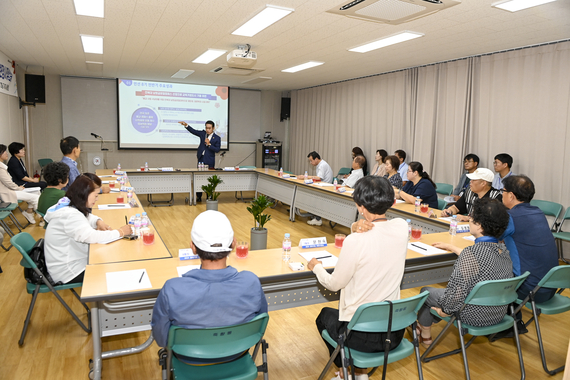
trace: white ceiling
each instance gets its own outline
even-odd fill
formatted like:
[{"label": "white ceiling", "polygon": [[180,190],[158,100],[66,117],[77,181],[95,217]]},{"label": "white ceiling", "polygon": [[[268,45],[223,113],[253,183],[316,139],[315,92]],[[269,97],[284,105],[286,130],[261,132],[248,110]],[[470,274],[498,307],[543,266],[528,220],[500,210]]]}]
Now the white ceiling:
[{"label": "white ceiling", "polygon": [[[111,77],[206,84],[228,85],[234,87],[279,90],[290,90],[463,57],[570,38],[570,0],[562,0],[514,13],[490,7],[495,0],[465,0],[460,4],[427,17],[399,25],[388,25],[351,19],[325,12],[342,1],[331,0],[105,0],[105,19],[75,15],[73,0],[0,0],[0,51],[31,72],[78,76]],[[209,48],[232,50],[247,42],[258,55],[257,68],[265,68],[263,72],[249,76],[232,76],[210,73],[213,68],[225,64],[225,55],[206,65],[191,63],[195,58]],[[264,8],[266,3],[295,9],[293,13],[251,38],[231,35],[233,31]],[[351,52],[347,49],[403,30],[425,33],[424,37],[364,54]],[[79,34],[104,36],[104,55],[84,54]],[[296,73],[281,73],[284,69],[310,60],[323,61],[324,65]],[[196,70],[184,80],[169,78],[180,69]],[[266,76],[274,79],[255,85],[241,84],[258,76]],[[103,61],[104,65],[87,65],[85,61]]]}]

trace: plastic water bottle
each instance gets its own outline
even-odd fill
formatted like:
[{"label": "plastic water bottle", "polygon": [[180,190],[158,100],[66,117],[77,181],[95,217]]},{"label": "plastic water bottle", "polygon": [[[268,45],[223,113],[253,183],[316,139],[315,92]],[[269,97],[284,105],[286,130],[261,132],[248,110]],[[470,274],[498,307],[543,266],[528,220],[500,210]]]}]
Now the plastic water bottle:
[{"label": "plastic water bottle", "polygon": [[148,171],[149,170],[148,163],[149,162],[145,162],[145,171]]},{"label": "plastic water bottle", "polygon": [[334,189],[337,190],[338,190],[338,182],[337,178],[334,178],[333,185],[334,185]]},{"label": "plastic water bottle", "polygon": [[289,262],[291,258],[291,242],[290,235],[289,233],[285,233],[282,245],[283,252],[282,253],[282,260],[285,262]]},{"label": "plastic water bottle", "polygon": [[458,224],[457,219],[457,215],[453,215],[452,219],[450,223],[450,228],[449,233],[453,236],[455,236],[457,232],[457,226]]},{"label": "plastic water bottle", "polygon": [[411,238],[411,234],[412,228],[411,219],[408,219],[406,220],[408,224],[408,240],[409,242]]},{"label": "plastic water bottle", "polygon": [[418,213],[420,212],[421,203],[420,198],[418,195],[415,201],[415,212]]},{"label": "plastic water bottle", "polygon": [[148,217],[146,212],[144,212],[142,213],[141,222],[141,229],[146,228],[150,225],[150,221]]},{"label": "plastic water bottle", "polygon": [[141,221],[141,217],[140,214],[137,213],[135,216],[134,225],[135,232],[134,233],[135,235],[140,236]]},{"label": "plastic water bottle", "polygon": [[283,177],[283,168],[281,167],[279,172],[279,176],[282,177]]},{"label": "plastic water bottle", "polygon": [[120,171],[121,171],[121,164],[119,163],[118,162],[117,169],[115,170]]},{"label": "plastic water bottle", "polygon": [[308,171],[305,171],[304,176],[305,179],[308,179]]}]

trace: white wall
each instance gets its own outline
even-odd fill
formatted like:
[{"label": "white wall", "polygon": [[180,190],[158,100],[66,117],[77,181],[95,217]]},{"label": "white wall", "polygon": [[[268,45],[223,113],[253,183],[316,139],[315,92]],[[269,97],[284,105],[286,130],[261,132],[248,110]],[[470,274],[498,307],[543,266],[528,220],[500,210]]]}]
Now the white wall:
[{"label": "white wall", "polygon": [[11,96],[6,94],[0,93],[0,144],[3,144],[7,146],[12,142],[17,141],[19,142],[24,140],[23,127],[23,122],[22,113],[19,108],[19,101],[17,97]]}]

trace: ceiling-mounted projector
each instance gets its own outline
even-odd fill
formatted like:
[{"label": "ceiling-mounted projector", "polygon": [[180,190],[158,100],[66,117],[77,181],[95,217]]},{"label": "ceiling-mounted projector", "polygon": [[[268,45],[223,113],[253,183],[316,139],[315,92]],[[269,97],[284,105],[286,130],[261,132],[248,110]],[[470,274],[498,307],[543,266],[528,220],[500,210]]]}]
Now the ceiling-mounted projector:
[{"label": "ceiling-mounted projector", "polygon": [[227,63],[228,67],[246,69],[252,68],[256,64],[257,58],[257,53],[249,50],[241,49],[237,49],[230,52],[227,56]]}]

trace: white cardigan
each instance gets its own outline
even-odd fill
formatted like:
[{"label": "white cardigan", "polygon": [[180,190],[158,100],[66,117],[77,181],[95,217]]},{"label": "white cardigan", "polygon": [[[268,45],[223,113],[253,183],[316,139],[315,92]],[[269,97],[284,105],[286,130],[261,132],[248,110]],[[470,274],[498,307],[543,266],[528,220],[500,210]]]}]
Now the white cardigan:
[{"label": "white cardigan", "polygon": [[45,236],[45,257],[48,270],[54,281],[66,283],[76,277],[84,271],[87,264],[90,243],[96,243],[119,237],[121,233],[117,230],[103,231],[97,231],[97,222],[100,218],[91,214],[86,217],[74,207],[64,207],[56,211],[51,211],[55,206],[48,210],[45,216],[48,225]]}]

